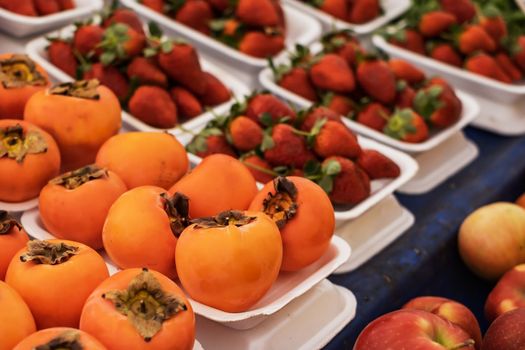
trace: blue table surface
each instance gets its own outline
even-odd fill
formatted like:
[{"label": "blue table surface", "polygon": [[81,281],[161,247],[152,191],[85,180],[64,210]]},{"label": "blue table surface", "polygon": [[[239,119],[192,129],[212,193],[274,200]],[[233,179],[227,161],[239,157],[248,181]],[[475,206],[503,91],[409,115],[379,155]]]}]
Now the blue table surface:
[{"label": "blue table surface", "polygon": [[525,191],[525,137],[503,137],[473,128],[468,128],[464,131],[468,138],[476,143],[480,150],[480,156],[466,168],[429,193],[417,196],[397,195],[399,201],[417,217],[414,226],[396,241],[356,271],[342,275],[334,275],[329,278],[332,282],[350,289],[356,296],[358,302],[356,318],[348,325],[327,345],[326,349],[352,349],[358,335],[369,322],[381,315],[399,308],[410,299],[417,296],[430,295],[442,296],[456,300],[464,304],[474,312],[484,332],[488,326],[483,314],[484,302],[493,285],[478,278],[469,271],[462,262],[457,249],[457,232],[464,218],[478,207],[497,201],[513,201]]}]

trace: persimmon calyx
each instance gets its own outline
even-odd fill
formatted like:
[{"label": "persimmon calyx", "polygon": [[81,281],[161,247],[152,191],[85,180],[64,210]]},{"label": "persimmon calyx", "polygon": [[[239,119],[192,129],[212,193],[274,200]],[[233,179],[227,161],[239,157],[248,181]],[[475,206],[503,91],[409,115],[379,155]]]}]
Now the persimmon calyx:
[{"label": "persimmon calyx", "polygon": [[96,79],[92,79],[90,80],[83,80],[71,82],[62,83],[54,86],[48,90],[49,94],[66,96],[92,100],[100,100],[100,95],[97,89],[100,85],[100,82]]},{"label": "persimmon calyx", "polygon": [[127,317],[130,322],[144,339],[145,342],[149,342],[162,328],[162,324],[179,313],[187,310],[186,304],[175,297],[166,293],[154,275],[147,269],[142,269],[144,270],[131,281],[126,290],[122,290],[110,291],[103,294],[101,297],[113,303],[118,312]]},{"label": "persimmon calyx", "polygon": [[297,189],[294,183],[289,180],[285,177],[276,177],[273,182],[276,193],[275,194],[269,193],[263,201],[263,209],[264,213],[271,217],[278,227],[282,229],[286,224],[290,220],[296,215],[298,207],[297,201]]},{"label": "persimmon calyx", "polygon": [[38,154],[47,152],[47,143],[40,133],[33,131],[28,132],[24,134],[23,128],[18,124],[1,129],[0,130],[0,158],[6,157],[11,159],[15,159],[18,163],[22,163],[25,157],[29,154]]},{"label": "persimmon calyx", "polygon": [[68,172],[57,177],[49,181],[50,184],[58,185],[70,190],[75,189],[88,182],[99,179],[104,179],[108,178],[108,173],[107,169],[98,167],[97,165],[90,165]]},{"label": "persimmon calyx", "polygon": [[9,233],[13,227],[17,227],[19,230],[23,228],[22,227],[18,221],[9,215],[7,211],[1,210],[0,211],[0,235],[5,235]]},{"label": "persimmon calyx", "polygon": [[80,342],[80,333],[75,331],[67,331],[49,341],[48,343],[37,346],[33,349],[38,350],[84,350],[84,348]]},{"label": "persimmon calyx", "polygon": [[177,238],[179,237],[186,227],[190,225],[189,210],[189,198],[182,193],[176,192],[171,199],[167,193],[160,194],[164,202],[164,209],[168,216],[170,221],[170,226],[173,233]]},{"label": "persimmon calyx", "polygon": [[47,79],[38,71],[34,62],[26,55],[14,55],[11,57],[6,59],[0,60],[0,81],[5,89],[17,88],[22,88],[26,86],[43,86],[47,84]]},{"label": "persimmon calyx", "polygon": [[254,221],[257,218],[244,215],[245,214],[241,211],[230,210],[219,213],[217,216],[211,217],[207,217],[195,219],[190,222],[195,225],[195,228],[212,228],[225,227],[230,225],[234,225],[238,227],[246,225]]},{"label": "persimmon calyx", "polygon": [[27,252],[19,257],[22,262],[27,262],[32,261],[38,264],[57,265],[66,262],[73,256],[78,254],[79,249],[78,247],[69,245],[62,242],[58,243],[54,243],[47,241],[32,240],[27,243]]}]

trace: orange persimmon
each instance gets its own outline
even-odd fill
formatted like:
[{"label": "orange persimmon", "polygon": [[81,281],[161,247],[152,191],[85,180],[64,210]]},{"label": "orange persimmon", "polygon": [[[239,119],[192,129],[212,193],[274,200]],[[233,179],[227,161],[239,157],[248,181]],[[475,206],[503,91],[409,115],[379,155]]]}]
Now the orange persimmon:
[{"label": "orange persimmon", "polygon": [[0,245],[1,249],[0,256],[0,280],[4,280],[8,266],[14,255],[21,249],[22,249],[29,240],[29,238],[27,234],[19,223],[5,211],[0,210]]},{"label": "orange persimmon", "polygon": [[0,350],[12,350],[14,346],[27,336],[36,331],[36,328],[34,320],[30,310],[22,298],[14,289],[4,282],[0,281]]},{"label": "orange persimmon", "polygon": [[75,349],[98,350],[107,350],[100,342],[90,335],[85,332],[73,328],[59,327],[42,330],[32,334],[24,339],[12,350],[57,349]]}]

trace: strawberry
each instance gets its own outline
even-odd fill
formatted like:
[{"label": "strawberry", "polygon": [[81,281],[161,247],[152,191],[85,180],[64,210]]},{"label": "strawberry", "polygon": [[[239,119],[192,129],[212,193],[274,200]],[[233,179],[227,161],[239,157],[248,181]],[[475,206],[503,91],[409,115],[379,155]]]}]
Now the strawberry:
[{"label": "strawberry", "polygon": [[400,169],[398,165],[392,160],[376,150],[367,149],[362,151],[357,159],[357,163],[367,174],[372,180],[376,179],[389,178],[395,178],[399,177],[400,173]]},{"label": "strawberry", "polygon": [[157,66],[152,59],[141,57],[135,57],[128,66],[126,71],[127,75],[130,79],[134,78],[138,80],[141,84],[148,84],[157,85],[166,88],[168,85],[168,81],[167,77]]},{"label": "strawberry", "polygon": [[314,155],[308,150],[305,138],[302,136],[296,134],[291,126],[286,124],[278,124],[272,129],[270,142],[263,142],[264,158],[271,164],[275,166],[294,166],[301,169],[306,163],[307,161],[315,159]]},{"label": "strawberry", "polygon": [[335,53],[344,58],[350,67],[354,67],[357,66],[358,58],[366,55],[366,51],[362,48],[356,38],[352,36],[352,33],[350,33],[345,30],[342,31],[329,33],[322,38],[321,41],[323,45],[323,49],[325,53]]},{"label": "strawberry", "polygon": [[358,63],[358,57],[366,54],[365,50],[356,42],[348,42],[341,47],[335,52],[339,55],[344,58],[350,67],[356,67]]},{"label": "strawberry", "polygon": [[140,86],[134,93],[129,102],[129,110],[132,115],[149,125],[160,128],[170,128],[175,126],[177,122],[177,109],[169,94],[164,89],[154,86]]},{"label": "strawberry", "polygon": [[184,3],[177,12],[174,18],[177,21],[206,35],[210,34],[210,29],[208,24],[213,18],[213,13],[210,5],[204,0],[194,0],[190,1],[185,1]]},{"label": "strawberry", "polygon": [[78,51],[81,55],[86,56],[92,53],[96,51],[98,55],[102,50],[96,48],[102,41],[104,34],[104,29],[96,25],[85,25],[78,28],[74,34],[73,43],[73,48]]},{"label": "strawberry", "polygon": [[332,202],[336,204],[345,205],[355,205],[361,202],[370,196],[371,190],[370,179],[364,170],[351,160],[341,157],[336,156],[325,159],[323,163],[323,170],[331,174],[331,185],[327,188],[323,186],[327,191]]},{"label": "strawberry", "polygon": [[493,17],[483,17],[480,21],[480,25],[492,38],[498,45],[503,38],[507,37],[508,31],[507,26],[505,20],[500,16],[495,16]]},{"label": "strawberry", "polygon": [[164,12],[165,0],[139,0],[142,4],[143,5],[157,12],[162,13]]},{"label": "strawberry", "polygon": [[426,86],[440,86],[445,90],[447,90],[453,93],[455,93],[453,88],[452,87],[447,81],[442,78],[438,76],[435,76],[431,78],[426,82]]},{"label": "strawberry", "polygon": [[449,13],[442,11],[432,11],[424,14],[421,18],[418,27],[421,34],[426,37],[433,37],[438,36],[450,28],[457,23],[456,17]]},{"label": "strawberry", "polygon": [[211,74],[207,72],[203,72],[204,80],[206,83],[206,89],[204,93],[200,97],[203,104],[207,106],[215,106],[231,100],[231,93],[218,78]]},{"label": "strawberry", "polygon": [[48,51],[48,57],[52,64],[53,64],[73,78],[77,78],[77,71],[78,65],[72,48],[70,44],[62,40],[52,40],[50,44],[47,49]]},{"label": "strawberry", "polygon": [[169,77],[187,88],[192,92],[198,95],[201,95],[205,93],[207,88],[207,83],[206,78],[201,68],[197,54],[194,48],[187,44],[173,44],[168,46],[165,52],[164,49],[158,56],[158,61],[161,68]]},{"label": "strawberry", "polygon": [[211,129],[206,129],[200,132],[192,141],[187,147],[188,151],[202,158],[206,157],[213,154],[224,154],[229,155],[233,157],[237,157],[236,153],[227,141],[223,133],[217,129],[213,128]]},{"label": "strawberry", "polygon": [[374,60],[370,61],[364,61],[358,66],[357,73],[357,79],[359,84],[368,95],[380,102],[387,104],[393,103],[396,96],[396,81],[394,73],[390,69],[386,62],[378,60]]},{"label": "strawberry", "polygon": [[498,53],[495,57],[496,61],[506,74],[508,76],[514,81],[521,80],[523,76],[521,72],[517,66],[514,63],[508,54],[504,53]]},{"label": "strawberry", "polygon": [[308,72],[304,68],[300,67],[295,67],[288,72],[282,75],[278,82],[280,86],[308,100],[313,101],[317,101],[317,95],[315,89],[312,84],[309,77]]},{"label": "strawberry", "polygon": [[398,111],[393,115],[391,116],[383,130],[385,134],[391,137],[405,142],[414,143],[419,143],[428,139],[429,134],[429,130],[427,125],[422,117],[411,109],[403,109]]},{"label": "strawberry", "polygon": [[506,83],[510,83],[512,82],[511,78],[507,75],[494,58],[484,53],[480,53],[467,59],[465,63],[465,67],[467,70],[480,75]]},{"label": "strawberry", "polygon": [[60,5],[57,0],[33,0],[36,9],[40,16],[44,16],[60,12],[61,10]]},{"label": "strawberry", "polygon": [[475,25],[471,25],[466,28],[458,37],[458,44],[460,52],[464,54],[469,55],[476,51],[493,52],[496,48],[496,43],[492,38],[481,26]]},{"label": "strawberry", "polygon": [[521,71],[525,73],[525,35],[523,35],[517,38],[515,45],[515,49],[512,57],[517,66],[521,69]]},{"label": "strawberry", "polygon": [[276,55],[284,49],[285,43],[284,36],[281,34],[267,34],[256,31],[248,31],[242,38],[239,44],[239,51],[251,56],[262,58],[270,57]]},{"label": "strawberry", "polygon": [[112,12],[110,16],[104,20],[102,27],[106,28],[116,23],[120,23],[125,24],[140,34],[145,35],[145,33],[143,29],[143,25],[136,13],[128,9],[122,8],[118,8]]},{"label": "strawberry", "polygon": [[0,8],[4,8],[8,11],[22,15],[34,17],[38,15],[34,4],[33,0],[18,0],[14,1],[12,0],[0,0]]},{"label": "strawberry", "polygon": [[373,102],[375,103],[371,103],[362,109],[357,116],[357,122],[367,126],[375,130],[382,132],[387,123],[390,115],[390,111],[384,106],[378,103]]},{"label": "strawberry", "polygon": [[313,144],[313,149],[316,154],[322,158],[327,158],[333,156],[340,156],[349,158],[353,158],[358,156],[361,150],[356,137],[344,124],[324,119],[320,119],[312,129],[312,133],[315,137],[315,140]]},{"label": "strawberry", "polygon": [[189,91],[181,87],[175,87],[170,90],[171,96],[175,103],[177,107],[178,112],[182,118],[190,119],[195,117],[203,113],[203,108],[201,104],[197,98]]},{"label": "strawberry", "polygon": [[262,125],[266,124],[265,123],[264,119],[268,114],[271,118],[271,123],[277,123],[284,118],[288,118],[292,123],[296,118],[296,113],[285,103],[273,95],[269,94],[259,94],[249,99],[247,106],[246,113],[247,117]]},{"label": "strawberry", "polygon": [[309,132],[319,120],[324,119],[342,124],[343,122],[341,116],[336,112],[326,107],[322,106],[316,106],[318,107],[313,107],[307,111],[302,121],[300,129],[303,131]]},{"label": "strawberry", "polygon": [[322,0],[319,6],[320,10],[329,14],[339,19],[343,20],[347,20],[348,10],[347,0]]},{"label": "strawberry", "polygon": [[405,108],[412,108],[416,93],[414,89],[408,85],[403,86],[405,87],[400,88],[398,87],[397,95],[396,97],[395,106],[402,109]]},{"label": "strawberry", "polygon": [[279,25],[279,16],[274,5],[271,0],[239,0],[235,13],[237,18],[242,22],[248,25],[258,27],[273,27]]},{"label": "strawberry", "polygon": [[347,19],[352,23],[360,24],[368,22],[374,19],[380,15],[381,11],[379,0],[352,0],[351,3]]},{"label": "strawberry", "polygon": [[441,128],[447,127],[458,121],[461,115],[462,107],[461,101],[456,96],[452,89],[447,89],[438,84],[431,84],[424,88],[418,91],[414,100],[414,110],[421,116],[430,122],[434,126]]},{"label": "strawberry", "polygon": [[228,0],[206,0],[213,8],[221,13],[225,11],[230,5]]},{"label": "strawberry", "polygon": [[454,48],[451,44],[443,43],[442,44],[438,44],[432,47],[430,51],[429,56],[437,60],[457,67],[461,67],[462,63],[462,59],[458,52]]},{"label": "strawberry", "polygon": [[122,23],[116,23],[111,25],[104,30],[103,38],[98,47],[104,51],[100,56],[100,60],[104,65],[108,65],[116,61],[133,57],[139,55],[145,47],[146,43],[145,36],[136,31],[126,24]]},{"label": "strawberry", "polygon": [[394,45],[425,56],[425,48],[424,41],[422,35],[414,30],[406,29],[401,31],[394,36],[389,39],[389,42]]},{"label": "strawberry", "polygon": [[405,80],[408,84],[416,84],[422,82],[425,78],[425,74],[420,70],[413,65],[404,60],[398,59],[389,59],[388,64],[390,69],[394,74],[397,79]]},{"label": "strawberry", "polygon": [[256,155],[251,155],[246,157],[241,159],[241,160],[251,172],[257,182],[265,184],[273,180],[274,176],[270,174],[273,173],[273,170],[268,162]]},{"label": "strawberry", "polygon": [[476,9],[474,5],[471,0],[440,0],[441,6],[443,10],[452,14],[455,16],[459,23],[463,23],[471,20],[475,17],[476,13]]},{"label": "strawberry", "polygon": [[87,80],[94,79],[98,79],[102,84],[106,86],[113,91],[118,98],[122,101],[126,99],[129,91],[129,84],[125,76],[116,68],[112,66],[105,67],[100,63],[91,64],[91,68],[87,71],[84,72],[83,79]]},{"label": "strawberry", "polygon": [[348,93],[354,90],[355,86],[355,80],[353,72],[344,59],[335,54],[325,54],[314,64],[312,66],[310,70],[310,77],[314,85],[319,88],[330,91],[342,93]]},{"label": "strawberry", "polygon": [[323,100],[323,105],[337,113],[343,116],[350,116],[355,110],[354,102],[349,98],[343,95],[338,94],[328,93]]},{"label": "strawberry", "polygon": [[69,10],[75,8],[75,4],[74,4],[73,0],[58,0],[58,2],[60,6],[61,10]]},{"label": "strawberry", "polygon": [[263,130],[256,122],[249,118],[244,116],[239,116],[232,121],[229,127],[229,131],[231,136],[232,143],[235,148],[242,152],[245,152],[253,150],[259,146],[263,139]]}]

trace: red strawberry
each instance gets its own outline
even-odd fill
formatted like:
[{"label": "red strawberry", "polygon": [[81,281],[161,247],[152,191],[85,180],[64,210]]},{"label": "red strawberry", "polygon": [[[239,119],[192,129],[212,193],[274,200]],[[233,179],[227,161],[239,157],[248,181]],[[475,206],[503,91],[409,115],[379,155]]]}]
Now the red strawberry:
[{"label": "red strawberry", "polygon": [[246,116],[262,125],[262,118],[268,114],[272,119],[273,123],[278,123],[280,119],[287,117],[292,123],[296,118],[296,113],[285,103],[273,95],[269,94],[258,94],[250,99],[248,102],[246,112]]},{"label": "red strawberry", "polygon": [[390,38],[389,42],[394,45],[425,56],[425,46],[423,38],[421,34],[413,30],[406,29],[399,33],[397,36]]},{"label": "red strawberry", "polygon": [[123,100],[127,97],[129,89],[129,84],[125,76],[116,68],[112,66],[105,67],[100,63],[96,63],[91,65],[91,69],[85,72],[83,78],[86,80],[93,79],[97,79],[104,85],[111,89],[120,100]]},{"label": "red strawberry", "polygon": [[[102,41],[99,46],[104,52],[100,57],[101,61],[106,64],[110,64],[113,60],[133,57],[139,55],[145,47],[146,43],[145,36],[124,23],[117,23],[111,25],[105,29]],[[111,60],[104,57],[111,53]]]},{"label": "red strawberry", "polygon": [[189,119],[189,118],[193,118],[203,113],[203,108],[201,104],[197,98],[189,91],[181,87],[175,87],[170,90],[170,93],[177,107],[178,112],[181,117]]},{"label": "red strawberry", "polygon": [[442,44],[438,44],[433,47],[430,51],[429,56],[437,60],[457,67],[461,67],[462,63],[462,59],[458,52],[454,48],[451,44],[443,43]]},{"label": "red strawberry", "polygon": [[323,0],[319,7],[319,9],[339,19],[343,20],[347,20],[348,11],[347,0]]},{"label": "red strawberry", "polygon": [[77,78],[77,69],[78,65],[72,48],[70,44],[62,40],[52,40],[48,48],[48,53],[49,59],[53,64],[73,78]]},{"label": "red strawberry", "polygon": [[355,111],[355,107],[353,101],[349,98],[343,95],[335,94],[330,94],[328,99],[327,97],[323,103],[326,107],[334,111],[342,116],[349,116]]},{"label": "red strawberry", "polygon": [[102,41],[104,34],[104,29],[96,25],[85,25],[77,29],[74,35],[73,42],[73,47],[82,55],[86,56],[91,52],[96,52],[100,54],[101,50],[96,48]]},{"label": "red strawberry", "polygon": [[273,56],[277,54],[283,50],[285,46],[284,36],[279,34],[274,35],[272,34],[266,34],[261,32],[255,31],[251,31],[246,33],[239,43],[239,51],[251,56],[262,58],[265,58]]},{"label": "red strawberry", "polygon": [[310,69],[310,76],[313,83],[316,87],[330,91],[344,93],[348,93],[354,90],[355,86],[355,79],[352,71],[345,60],[336,54],[326,54],[317,61]]},{"label": "red strawberry", "polygon": [[302,169],[306,162],[315,158],[313,154],[308,150],[305,138],[296,134],[291,126],[286,124],[279,124],[274,126],[272,132],[272,144],[269,146],[262,145],[265,148],[264,157],[270,164],[277,166],[294,166]]},{"label": "red strawberry", "polygon": [[175,126],[177,122],[177,109],[169,94],[164,89],[154,86],[141,86],[134,93],[129,102],[129,110],[132,115],[149,125],[160,128],[170,128]]},{"label": "red strawberry", "polygon": [[412,108],[413,104],[416,94],[415,90],[411,87],[407,85],[401,89],[398,89],[397,95],[396,97],[395,106],[402,109],[405,108]]},{"label": "red strawberry", "polygon": [[274,176],[269,174],[274,172],[273,170],[268,162],[256,155],[250,155],[250,156],[243,158],[242,161],[250,171],[256,180],[257,182],[265,184],[273,180]]},{"label": "red strawberry", "polygon": [[400,169],[398,165],[389,158],[379,152],[375,150],[368,149],[366,150],[362,150],[357,160],[357,164],[363,169],[372,180],[376,179],[389,178],[397,178],[400,174]]},{"label": "red strawberry", "polygon": [[103,27],[106,28],[113,24],[118,23],[126,24],[138,33],[144,35],[143,25],[136,13],[131,10],[123,8],[118,8],[112,12],[110,16],[103,23]]},{"label": "red strawberry", "polygon": [[350,5],[351,7],[348,14],[348,21],[352,23],[360,24],[368,22],[374,19],[380,15],[381,10],[379,0],[353,0]]},{"label": "red strawberry", "polygon": [[516,48],[516,49],[512,57],[517,66],[525,73],[525,35],[521,35],[517,40],[515,44]]},{"label": "red strawberry", "polygon": [[458,121],[461,115],[462,107],[461,101],[457,97],[452,89],[448,89],[438,83],[436,84],[430,84],[425,88],[418,91],[414,100],[414,110],[433,125],[439,128],[444,128],[449,126]]},{"label": "red strawberry", "polygon": [[483,17],[480,21],[480,25],[493,39],[498,45],[503,38],[507,36],[508,32],[506,23],[504,19],[500,16],[496,16],[494,17]]},{"label": "red strawberry", "polygon": [[449,13],[442,11],[433,11],[424,14],[421,18],[418,27],[421,34],[426,37],[433,37],[438,36],[442,33],[446,31],[452,26],[457,23],[456,17]]},{"label": "red strawberry", "polygon": [[396,81],[394,73],[390,69],[388,65],[383,61],[376,60],[372,61],[364,61],[358,66],[357,73],[357,79],[360,85],[366,93],[378,101],[387,104],[393,103],[396,96]]},{"label": "red strawberry", "polygon": [[335,52],[339,55],[344,58],[350,67],[356,67],[358,63],[357,60],[358,56],[362,56],[366,54],[365,50],[356,42],[348,42],[341,47]]},{"label": "red strawberry", "polygon": [[206,1],[202,0],[194,0],[190,1],[185,1],[181,8],[177,12],[174,19],[179,22],[204,34],[208,35],[210,33],[210,29],[208,24],[213,18],[213,13],[210,5]]},{"label": "red strawberry", "polygon": [[216,10],[222,13],[223,12],[227,9],[230,5],[228,0],[207,0],[208,3]]},{"label": "red strawberry", "polygon": [[29,16],[33,17],[38,15],[34,4],[33,0],[15,0],[17,1],[9,0],[0,0],[0,8],[4,8],[8,11],[22,15]]},{"label": "red strawberry", "polygon": [[301,125],[300,129],[304,131],[309,132],[319,120],[324,119],[342,124],[343,123],[340,114],[326,107],[322,106],[317,106],[319,107],[314,107],[310,109],[304,117],[303,121]]},{"label": "red strawberry", "polygon": [[321,40],[323,47],[325,53],[335,53],[344,58],[347,62],[350,67],[353,67],[357,65],[358,58],[365,55],[366,51],[360,46],[359,41],[348,32],[346,31],[338,31],[340,32],[327,33]]},{"label": "red strawberry", "polygon": [[194,48],[187,44],[173,44],[171,51],[167,52],[161,52],[158,56],[159,64],[161,68],[169,77],[198,95],[201,95],[205,93],[207,88],[207,83],[205,75],[201,68],[197,54]]},{"label": "red strawberry", "polygon": [[255,122],[251,119],[247,117],[243,116],[239,116],[232,121],[229,128],[230,133],[232,142],[235,148],[242,152],[245,152],[253,150],[260,145],[263,139],[263,129]]},{"label": "red strawberry", "polygon": [[435,76],[433,77],[427,81],[426,86],[440,86],[444,89],[449,91],[453,93],[455,93],[453,88],[452,87],[447,81],[442,78],[438,76]]},{"label": "red strawberry", "polygon": [[206,89],[204,93],[200,95],[200,99],[203,104],[207,106],[215,106],[231,100],[231,93],[218,78],[211,74],[207,72],[203,72],[204,80],[206,83]]},{"label": "red strawberry", "polygon": [[301,67],[296,67],[291,69],[288,73],[284,74],[278,83],[282,87],[308,100],[313,101],[317,101],[317,95],[315,89],[310,81],[309,75],[305,69]]},{"label": "red strawberry", "polygon": [[67,10],[75,8],[75,4],[74,4],[73,0],[58,0],[59,4],[61,8],[61,10]]},{"label": "red strawberry", "polygon": [[443,10],[452,14],[456,17],[459,23],[463,23],[471,20],[475,17],[476,13],[476,9],[474,5],[471,0],[440,0],[441,6]]},{"label": "red strawberry", "polygon": [[496,48],[496,43],[492,38],[481,26],[475,25],[471,25],[466,28],[458,37],[459,49],[462,53],[467,55],[471,54],[476,51],[493,52]]},{"label": "red strawberry", "polygon": [[375,130],[382,132],[387,122],[390,115],[390,111],[384,106],[378,103],[371,103],[362,109],[357,116],[357,122],[367,126]]},{"label": "red strawberry", "polygon": [[498,53],[495,57],[496,61],[506,74],[508,76],[514,81],[520,80],[523,76],[521,72],[511,59],[509,55],[505,53]]},{"label": "red strawberry", "polygon": [[512,82],[511,78],[507,75],[494,58],[484,53],[479,54],[474,56],[467,59],[465,63],[465,67],[467,70],[483,76],[497,80],[506,83],[510,83]]},{"label": "red strawberry", "polygon": [[279,25],[279,16],[274,5],[271,0],[239,0],[236,10],[236,16],[244,23],[251,26],[262,27],[273,27]]},{"label": "red strawberry", "polygon": [[167,87],[168,83],[167,77],[157,66],[153,61],[153,60],[142,57],[135,57],[127,67],[127,74],[130,79],[134,77],[142,84],[150,84],[157,85],[163,87]]},{"label": "red strawberry", "polygon": [[141,3],[145,6],[151,9],[160,13],[162,13],[164,12],[165,0],[140,0]]},{"label": "red strawberry", "polygon": [[338,164],[339,170],[335,175],[332,175],[333,183],[329,196],[333,203],[343,205],[354,205],[359,203],[369,197],[371,192],[370,179],[364,170],[351,160],[338,156],[325,159],[322,166],[326,168],[334,164]]},{"label": "red strawberry", "polygon": [[[229,144],[223,134],[217,134],[213,133],[207,134],[206,131],[195,138],[187,147],[189,152],[193,153],[202,158],[206,157],[213,154],[224,154],[229,155],[233,157],[238,157],[233,149]],[[194,142],[199,139],[199,142]]]},{"label": "red strawberry", "polygon": [[39,14],[39,15],[44,16],[60,12],[61,9],[59,4],[57,0],[33,0],[36,9]]},{"label": "red strawberry", "polygon": [[398,59],[391,59],[388,63],[390,69],[394,74],[397,79],[405,80],[408,84],[416,84],[422,82],[425,78],[425,74],[420,70],[413,65],[404,60]]},{"label": "red strawberry", "polygon": [[389,120],[383,131],[386,135],[405,142],[414,143],[419,143],[428,139],[429,133],[428,127],[423,118],[411,109],[404,109],[396,112]]},{"label": "red strawberry", "polygon": [[318,122],[316,126],[321,128],[320,129],[314,139],[313,149],[316,154],[322,158],[327,158],[333,156],[340,156],[349,158],[353,158],[358,156],[361,150],[356,137],[344,124],[332,121],[323,120]]}]

